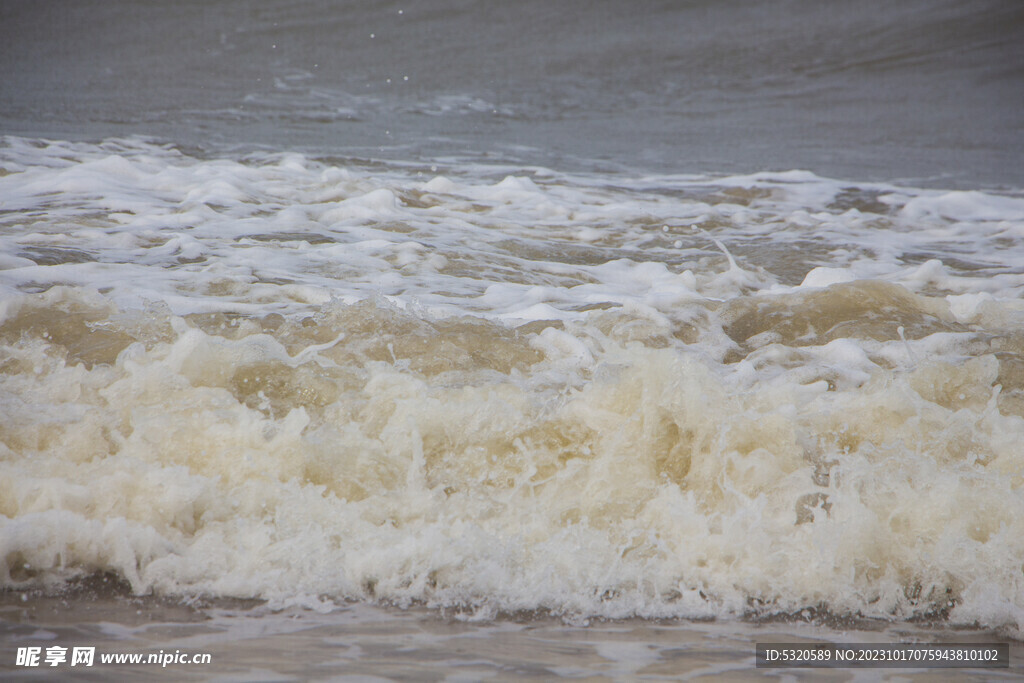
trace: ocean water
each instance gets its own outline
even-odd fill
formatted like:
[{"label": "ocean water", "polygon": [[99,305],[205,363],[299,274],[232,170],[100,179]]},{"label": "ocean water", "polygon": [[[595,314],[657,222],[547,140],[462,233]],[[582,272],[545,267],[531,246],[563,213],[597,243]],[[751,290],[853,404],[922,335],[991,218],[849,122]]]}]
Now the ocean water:
[{"label": "ocean water", "polygon": [[83,2],[65,6],[10,2],[0,8],[0,557],[6,668],[16,642],[97,643],[108,649],[208,648],[220,664],[196,675],[451,677],[519,676],[649,678],[751,675],[756,640],[1006,640],[1021,641],[1024,619],[1024,59],[1018,47],[1024,12],[1016,3],[739,3],[481,3],[451,0],[428,3],[187,3]]}]

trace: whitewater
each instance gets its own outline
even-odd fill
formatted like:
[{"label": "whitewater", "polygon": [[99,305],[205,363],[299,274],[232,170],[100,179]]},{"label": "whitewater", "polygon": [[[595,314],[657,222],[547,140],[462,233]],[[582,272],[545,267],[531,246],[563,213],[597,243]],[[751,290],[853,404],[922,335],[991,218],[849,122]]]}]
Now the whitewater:
[{"label": "whitewater", "polygon": [[1,416],[0,577],[8,589],[50,587],[89,575],[114,575],[136,594],[249,598],[322,609],[352,601],[452,609],[479,618],[536,611],[569,618],[744,617],[815,612],[888,620],[927,619],[1020,632],[1022,617],[1024,378],[1024,199],[1012,193],[939,190],[833,180],[800,170],[739,176],[565,174],[541,167],[335,163],[286,152],[198,158],[169,144],[133,138],[79,144],[7,137],[0,151]]}]

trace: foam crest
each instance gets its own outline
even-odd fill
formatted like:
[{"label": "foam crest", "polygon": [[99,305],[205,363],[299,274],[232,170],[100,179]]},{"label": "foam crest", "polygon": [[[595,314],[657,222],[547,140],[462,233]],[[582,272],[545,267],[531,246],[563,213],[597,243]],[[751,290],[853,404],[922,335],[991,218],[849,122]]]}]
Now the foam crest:
[{"label": "foam crest", "polygon": [[[986,354],[965,364],[927,363],[908,371],[883,370],[849,339],[824,345],[814,361],[859,378],[831,389],[824,382],[770,381],[770,369],[754,384],[699,353],[616,342],[578,326],[508,337],[504,328],[477,321],[462,329],[373,306],[324,310],[313,329],[286,322],[270,334],[250,322],[224,337],[155,313],[150,338],[130,343],[110,364],[70,364],[63,344],[40,332],[5,337],[2,511],[6,586],[32,585],[92,572],[115,571],[138,592],[227,595],[273,599],[361,599],[612,616],[704,615],[794,611],[809,605],[882,618],[944,613],[953,621],[1007,625],[1005,604],[1021,604],[1017,578],[1023,510],[1015,491],[1024,419],[998,409],[998,359]],[[475,364],[434,374],[427,357],[470,336],[517,347],[518,368]],[[408,340],[410,324],[436,337],[430,346],[392,346],[385,361],[354,330],[371,322],[382,334]],[[137,319],[117,331],[130,337],[148,325]],[[353,330],[352,345],[333,324]],[[53,305],[37,298],[22,308]]]}]

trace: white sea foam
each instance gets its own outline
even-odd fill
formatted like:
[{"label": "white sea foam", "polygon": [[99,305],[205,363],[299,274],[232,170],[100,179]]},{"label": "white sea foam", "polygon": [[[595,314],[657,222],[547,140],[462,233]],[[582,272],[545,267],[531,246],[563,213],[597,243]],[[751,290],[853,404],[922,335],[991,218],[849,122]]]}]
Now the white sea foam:
[{"label": "white sea foam", "polygon": [[294,154],[203,160],[152,142],[119,139],[98,145],[8,138],[0,154],[0,577],[5,587],[59,582],[84,573],[114,571],[140,593],[261,597],[282,605],[357,599],[509,611],[545,609],[568,615],[708,616],[799,611],[807,607],[886,618],[941,614],[953,622],[1024,628],[1022,442],[1024,435],[1024,220],[1015,197],[840,183],[801,171],[727,178],[582,176],[480,167],[337,167]]}]

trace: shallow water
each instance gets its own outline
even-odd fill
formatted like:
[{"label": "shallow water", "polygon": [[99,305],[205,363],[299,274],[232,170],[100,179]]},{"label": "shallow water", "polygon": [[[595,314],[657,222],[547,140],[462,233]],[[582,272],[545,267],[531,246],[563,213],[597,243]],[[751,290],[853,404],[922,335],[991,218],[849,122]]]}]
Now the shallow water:
[{"label": "shallow water", "polygon": [[[466,612],[387,608],[355,603],[324,612],[291,609],[271,611],[235,601],[200,601],[189,606],[150,598],[135,598],[94,585],[63,596],[20,598],[8,595],[0,606],[6,643],[96,647],[96,655],[165,653],[210,654],[210,663],[110,664],[74,669],[75,680],[108,679],[112,672],[139,680],[293,680],[507,680],[511,679],[634,680],[754,680],[766,677],[790,680],[857,680],[895,674],[902,680],[947,680],[951,671],[918,668],[888,669],[755,669],[754,643],[975,643],[1006,642],[1004,634],[923,624],[891,624],[867,621],[825,623],[820,617],[795,615],[788,619],[763,622],[648,620],[590,620],[572,624],[541,614],[521,614],[479,621]],[[1010,669],[955,669],[957,680],[976,681],[1007,680],[1019,678],[1022,645],[1012,641]],[[8,667],[6,661],[0,669],[23,674],[29,670]]]},{"label": "shallow water", "polygon": [[[221,647],[217,672],[243,677],[251,657],[273,678],[339,659],[334,638],[345,640],[347,673],[467,675],[670,676],[672,667],[747,675],[761,635],[853,640],[1019,638],[1024,620],[1024,451],[1024,231],[1019,52],[1009,50],[1021,13],[1007,5],[930,4],[893,22],[895,10],[824,13],[801,1],[768,13],[728,3],[644,4],[636,13],[599,3],[572,15],[537,4],[513,11],[454,2],[413,9],[391,4],[191,7],[176,24],[159,7],[130,3],[79,3],[63,12],[15,2],[2,8],[9,69],[0,90],[0,410],[0,575],[9,643],[35,625],[147,647],[160,639]],[[100,576],[122,585],[114,595],[67,589]],[[410,651],[384,635],[408,634]]]}]

